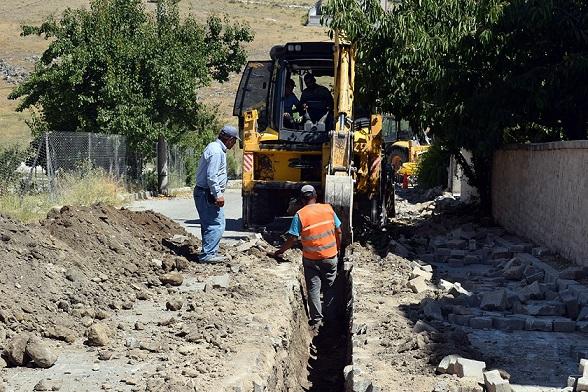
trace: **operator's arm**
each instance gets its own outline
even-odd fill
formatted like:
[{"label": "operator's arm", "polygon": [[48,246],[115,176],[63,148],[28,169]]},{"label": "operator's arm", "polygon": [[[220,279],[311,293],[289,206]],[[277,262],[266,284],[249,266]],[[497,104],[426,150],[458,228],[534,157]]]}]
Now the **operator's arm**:
[{"label": "operator's arm", "polygon": [[207,170],[207,178],[208,186],[213,197],[217,200],[217,204],[221,207],[224,205],[224,199],[222,191],[222,182],[224,181],[221,177],[220,172],[219,174],[222,160],[222,152],[220,151],[212,150],[209,157],[207,159],[208,163]]},{"label": "operator's arm", "polygon": [[290,228],[288,232],[288,237],[286,241],[282,245],[279,250],[275,252],[275,256],[280,256],[287,250],[293,247],[296,243],[297,239],[300,235],[301,225],[299,217],[297,212],[293,217]]}]

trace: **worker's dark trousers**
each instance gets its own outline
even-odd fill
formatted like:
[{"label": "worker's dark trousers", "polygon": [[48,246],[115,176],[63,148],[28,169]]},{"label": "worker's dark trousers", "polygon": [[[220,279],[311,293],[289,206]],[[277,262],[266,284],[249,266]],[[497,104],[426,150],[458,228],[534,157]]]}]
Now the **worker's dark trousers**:
[{"label": "worker's dark trousers", "polygon": [[[324,319],[327,322],[335,319],[336,313],[334,284],[337,272],[337,257],[329,259],[317,260],[303,259],[304,272],[307,289],[308,302],[310,317],[310,323],[314,324]],[[322,287],[324,302],[324,316],[320,295]]]}]

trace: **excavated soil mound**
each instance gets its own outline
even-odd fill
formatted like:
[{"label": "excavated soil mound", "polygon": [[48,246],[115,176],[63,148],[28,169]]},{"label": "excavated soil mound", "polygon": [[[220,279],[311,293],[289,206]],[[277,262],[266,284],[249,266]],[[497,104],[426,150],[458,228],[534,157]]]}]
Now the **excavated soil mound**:
[{"label": "excavated soil mound", "polygon": [[[166,265],[170,269],[185,266],[181,258],[174,255],[162,245],[162,241],[175,235],[187,235],[183,228],[169,219],[150,211],[137,213],[100,205],[89,207],[67,207],[51,211],[46,219],[37,225],[25,225],[4,216],[0,216],[0,251],[2,255],[0,273],[0,294],[3,299],[0,305],[0,328],[6,329],[8,337],[22,331],[35,332],[51,337],[70,340],[84,332],[84,323],[79,322],[79,317],[104,318],[108,312],[124,308],[132,308],[133,304],[149,285],[159,284],[158,275]],[[196,239],[189,237],[196,247]]]}]

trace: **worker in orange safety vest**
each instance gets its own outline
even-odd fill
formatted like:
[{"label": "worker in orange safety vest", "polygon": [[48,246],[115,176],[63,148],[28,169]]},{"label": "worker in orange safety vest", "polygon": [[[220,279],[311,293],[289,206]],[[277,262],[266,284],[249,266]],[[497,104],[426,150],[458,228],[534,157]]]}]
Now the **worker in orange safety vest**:
[{"label": "worker in orange safety vest", "polygon": [[[341,222],[330,205],[317,203],[317,194],[315,188],[310,185],[304,185],[301,190],[301,198],[304,205],[295,215],[288,232],[289,236],[286,241],[275,254],[278,258],[287,250],[294,246],[298,238],[300,238],[303,252],[303,265],[307,291],[310,318],[309,323],[314,332],[318,332],[322,325],[334,320],[336,316],[335,303],[335,291],[333,287],[337,273],[338,257],[341,241]],[[324,312],[320,299],[321,287],[323,292]]]}]

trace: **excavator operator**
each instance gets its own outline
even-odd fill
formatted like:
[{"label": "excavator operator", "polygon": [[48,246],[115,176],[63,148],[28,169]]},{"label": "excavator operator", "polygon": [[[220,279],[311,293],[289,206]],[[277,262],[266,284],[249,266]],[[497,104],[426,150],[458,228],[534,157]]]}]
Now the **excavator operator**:
[{"label": "excavator operator", "polygon": [[304,76],[304,82],[306,87],[302,92],[300,100],[300,106],[302,109],[302,113],[307,112],[312,122],[315,123],[320,120],[332,110],[333,106],[333,98],[329,89],[318,84],[313,74],[307,72]]}]

